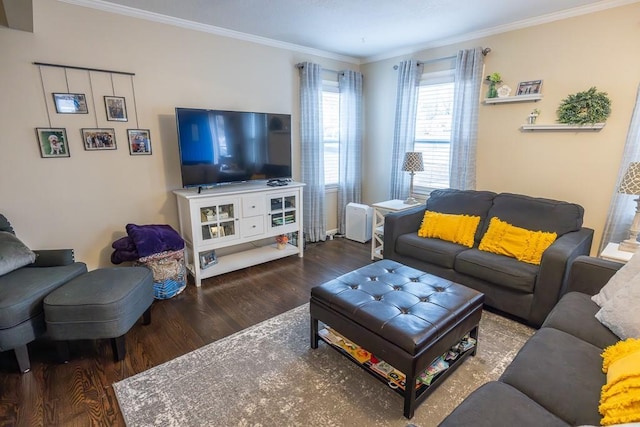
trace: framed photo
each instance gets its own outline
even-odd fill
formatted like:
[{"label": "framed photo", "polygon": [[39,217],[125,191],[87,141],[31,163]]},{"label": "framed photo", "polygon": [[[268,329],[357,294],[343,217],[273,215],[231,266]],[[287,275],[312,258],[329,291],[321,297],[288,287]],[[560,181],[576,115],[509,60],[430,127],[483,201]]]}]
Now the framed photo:
[{"label": "framed photo", "polygon": [[65,128],[36,128],[37,135],[40,149],[41,158],[47,158],[70,157],[67,137]]},{"label": "framed photo", "polygon": [[98,150],[113,150],[117,149],[115,134],[115,130],[112,128],[87,128],[85,129],[81,129],[81,132],[85,150],[89,151]]},{"label": "framed photo", "polygon": [[210,251],[200,253],[200,267],[201,269],[205,269],[213,265],[217,264],[218,260],[214,249]]},{"label": "framed photo", "polygon": [[106,112],[108,121],[128,121],[125,99],[124,97],[104,96]]},{"label": "framed photo", "polygon": [[128,140],[130,155],[151,155],[152,151],[151,149],[150,132],[148,129],[127,129],[128,136]]},{"label": "framed photo", "polygon": [[520,82],[517,89],[516,96],[523,95],[541,94],[542,80],[535,80],[533,81]]},{"label": "framed photo", "polygon": [[57,93],[53,93],[54,103],[56,108],[56,112],[62,114],[87,114],[88,112],[85,94]]}]

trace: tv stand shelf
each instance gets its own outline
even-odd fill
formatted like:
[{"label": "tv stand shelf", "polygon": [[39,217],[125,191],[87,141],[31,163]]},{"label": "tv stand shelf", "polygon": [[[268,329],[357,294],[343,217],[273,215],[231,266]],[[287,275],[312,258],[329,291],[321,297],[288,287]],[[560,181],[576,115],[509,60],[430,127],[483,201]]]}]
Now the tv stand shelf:
[{"label": "tv stand shelf", "polygon": [[[185,259],[189,273],[193,276],[196,286],[201,286],[202,280],[211,277],[295,254],[302,258],[304,245],[302,227],[303,183],[291,182],[285,187],[269,187],[266,181],[253,181],[245,183],[230,184],[208,189],[183,189],[173,191],[177,198],[180,232],[185,242]],[[276,244],[275,237],[280,235],[289,235],[289,243],[281,247]]]}]

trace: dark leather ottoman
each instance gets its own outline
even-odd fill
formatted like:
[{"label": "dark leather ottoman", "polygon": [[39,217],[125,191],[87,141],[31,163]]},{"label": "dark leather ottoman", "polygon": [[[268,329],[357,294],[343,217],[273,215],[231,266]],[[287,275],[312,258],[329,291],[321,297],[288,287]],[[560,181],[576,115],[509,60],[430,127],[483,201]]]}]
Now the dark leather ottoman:
[{"label": "dark leather ottoman", "polygon": [[[382,260],[346,274],[312,289],[310,303],[311,331],[311,348],[317,348],[319,340],[318,329],[320,320],[347,338],[404,373],[407,387],[404,393],[404,416],[412,419],[415,409],[464,357],[462,357],[428,387],[422,387],[417,393],[414,387],[417,377],[438,357],[445,353],[467,333],[477,340],[478,327],[481,316],[484,295],[472,289],[426,273],[390,260]],[[475,349],[470,353],[463,356],[475,355]]]}]

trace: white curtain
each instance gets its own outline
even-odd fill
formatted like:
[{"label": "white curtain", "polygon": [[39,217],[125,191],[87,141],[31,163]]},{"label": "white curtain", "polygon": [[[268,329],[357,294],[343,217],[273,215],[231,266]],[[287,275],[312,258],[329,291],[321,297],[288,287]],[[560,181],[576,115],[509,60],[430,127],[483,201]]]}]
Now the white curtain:
[{"label": "white curtain", "polygon": [[346,207],[348,203],[361,203],[361,183],[362,169],[361,165],[362,145],[362,73],[348,70],[339,73],[340,113],[340,139],[338,205],[338,225],[339,233],[346,234]]},{"label": "white curtain", "polygon": [[618,189],[625,173],[630,163],[640,161],[640,87],[639,85],[636,96],[636,104],[632,115],[622,159],[607,218],[598,254],[602,251],[609,242],[621,242],[629,237],[629,229],[634,217],[636,205],[635,196],[618,193]]},{"label": "white curtain", "polygon": [[398,71],[398,80],[392,156],[390,190],[391,199],[407,199],[409,190],[409,174],[400,170],[406,151],[414,151],[416,115],[419,81],[423,72],[423,64],[415,60],[408,60],[400,63]]},{"label": "white curtain", "polygon": [[482,47],[474,49],[462,50],[458,52],[456,60],[454,98],[452,120],[452,126],[450,150],[450,187],[464,190],[476,188],[476,158],[479,99],[483,76],[483,58]]},{"label": "white curtain", "polygon": [[303,206],[304,211],[303,220],[303,228],[306,241],[313,242],[326,240],[325,194],[324,181],[324,153],[322,133],[322,90],[321,69],[320,65],[307,62],[298,64],[300,76],[300,105],[301,117],[300,121],[301,137],[301,152],[302,160],[301,164],[302,180],[306,185],[304,189]]}]

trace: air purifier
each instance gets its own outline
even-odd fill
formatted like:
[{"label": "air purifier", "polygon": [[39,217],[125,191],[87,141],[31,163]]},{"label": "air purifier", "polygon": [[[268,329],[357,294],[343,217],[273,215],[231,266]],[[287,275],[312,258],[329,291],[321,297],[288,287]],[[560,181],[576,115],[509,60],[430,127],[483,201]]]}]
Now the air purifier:
[{"label": "air purifier", "polygon": [[352,240],[364,243],[371,239],[372,227],[372,219],[373,211],[370,206],[356,203],[349,203],[346,207],[346,238]]}]

